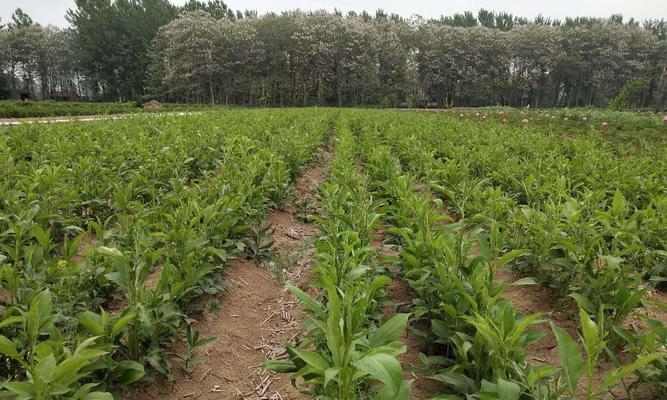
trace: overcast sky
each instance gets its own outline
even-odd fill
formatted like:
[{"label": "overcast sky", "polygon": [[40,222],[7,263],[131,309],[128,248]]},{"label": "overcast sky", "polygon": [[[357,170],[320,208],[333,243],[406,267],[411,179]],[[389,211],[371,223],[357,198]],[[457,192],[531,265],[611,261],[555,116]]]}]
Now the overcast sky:
[{"label": "overcast sky", "polygon": [[[358,11],[365,10],[372,11],[381,8],[388,12],[394,12],[406,17],[416,14],[426,17],[436,17],[469,10],[475,11],[481,8],[497,11],[506,11],[516,15],[532,18],[539,14],[562,19],[566,16],[587,16],[606,17],[612,14],[621,13],[627,18],[634,17],[641,20],[648,18],[667,18],[667,8],[665,0],[552,0],[548,1],[528,0],[476,0],[472,1],[456,0],[329,0],[230,0],[225,2],[233,9],[253,9],[263,13],[269,11],[279,11],[299,8],[303,10],[322,9],[338,9],[343,11],[354,10]],[[63,27],[67,25],[64,15],[66,10],[74,6],[74,0],[0,0],[0,18],[6,22],[16,8],[20,7],[41,24],[55,24]],[[175,4],[183,4],[187,0],[170,0]]]}]

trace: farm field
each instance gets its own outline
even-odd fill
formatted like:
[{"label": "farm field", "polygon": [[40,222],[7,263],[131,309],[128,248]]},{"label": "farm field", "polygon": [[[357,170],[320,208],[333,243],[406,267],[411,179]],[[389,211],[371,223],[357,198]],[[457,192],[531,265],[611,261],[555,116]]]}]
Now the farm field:
[{"label": "farm field", "polygon": [[667,395],[667,125],[659,114],[576,109],[523,110],[496,108],[426,111],[305,108],[249,110],[203,110],[195,115],[0,127],[0,375],[5,395],[22,399],[207,398],[266,399],[593,399],[610,398],[661,399]]}]

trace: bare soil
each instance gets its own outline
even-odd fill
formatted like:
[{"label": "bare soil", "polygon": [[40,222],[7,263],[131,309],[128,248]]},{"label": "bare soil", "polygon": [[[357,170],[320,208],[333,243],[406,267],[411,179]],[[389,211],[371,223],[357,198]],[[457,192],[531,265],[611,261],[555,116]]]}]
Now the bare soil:
[{"label": "bare soil", "polygon": [[182,116],[196,114],[199,112],[193,111],[189,111],[187,112],[156,112],[136,113],[114,114],[87,115],[69,116],[37,117],[13,118],[0,118],[0,126],[12,126],[25,124],[44,123],[84,122],[87,122],[101,120],[117,120],[130,118],[140,116]]},{"label": "bare soil", "polygon": [[[0,288],[0,303],[4,303],[7,304],[11,302],[11,293],[7,290],[3,288]],[[6,308],[4,305],[0,304],[0,315],[1,317]]]},{"label": "bare soil", "polygon": [[0,118],[0,126],[5,125],[14,125],[38,123],[48,123],[67,122],[84,121],[103,120],[124,119],[132,116],[143,115],[141,114],[109,114],[105,115],[90,115],[68,116],[38,117],[12,118]]},{"label": "bare soil", "polygon": [[[197,350],[198,361],[193,365],[193,373],[188,377],[180,367],[175,370],[176,379],[174,383],[161,382],[140,388],[138,398],[145,399],[223,399],[248,400],[271,399],[309,399],[307,395],[300,393],[291,384],[289,374],[276,374],[263,371],[261,365],[266,360],[285,357],[283,344],[293,340],[299,335],[305,316],[296,298],[275,279],[267,268],[251,260],[240,259],[232,261],[229,268],[224,271],[224,278],[232,286],[216,299],[220,312],[206,312],[198,316],[194,328],[204,337],[217,337],[214,342]],[[309,240],[318,233],[314,224],[299,221],[295,216],[298,211],[295,206],[289,205],[283,209],[274,211],[267,216],[267,220],[276,229],[272,238],[277,253],[283,248],[303,247],[307,250],[297,253],[289,253],[293,258],[284,275],[285,279],[303,288],[310,280],[310,273],[312,250],[308,249]],[[316,189],[325,178],[329,155],[322,153],[324,161],[308,168],[296,182],[293,199],[314,201]]]}]

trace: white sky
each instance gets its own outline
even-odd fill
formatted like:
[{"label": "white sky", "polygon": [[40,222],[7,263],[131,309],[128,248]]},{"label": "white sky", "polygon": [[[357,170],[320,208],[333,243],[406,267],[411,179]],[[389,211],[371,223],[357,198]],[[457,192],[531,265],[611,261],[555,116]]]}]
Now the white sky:
[{"label": "white sky", "polygon": [[[475,0],[471,1],[457,0],[338,0],[229,0],[225,2],[234,10],[255,9],[261,14],[268,11],[279,11],[299,8],[303,10],[324,9],[332,10],[336,8],[343,11],[354,10],[359,11],[363,10],[374,11],[379,8],[407,17],[416,14],[426,17],[436,17],[469,10],[476,11],[481,8],[497,11],[505,11],[520,16],[532,18],[539,14],[562,19],[566,16],[585,16],[606,17],[612,14],[621,13],[627,18],[634,17],[640,20],[648,18],[667,18],[667,3],[663,0],[552,0],[548,1],[530,0]],[[19,6],[30,15],[36,22],[66,27],[65,11],[74,6],[74,0],[0,0],[0,19],[6,23],[15,9]],[[170,0],[176,4],[183,4],[187,0]]]}]

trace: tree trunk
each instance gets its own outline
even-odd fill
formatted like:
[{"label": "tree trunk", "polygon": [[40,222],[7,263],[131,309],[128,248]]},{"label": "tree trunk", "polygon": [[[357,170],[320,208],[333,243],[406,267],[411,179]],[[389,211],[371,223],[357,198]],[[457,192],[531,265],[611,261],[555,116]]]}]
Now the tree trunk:
[{"label": "tree trunk", "polygon": [[665,63],[662,68],[662,72],[656,86],[656,101],[655,108],[656,112],[662,111],[662,106],[664,95],[664,80],[667,73],[667,63]]},{"label": "tree trunk", "polygon": [[209,81],[209,87],[211,102],[212,105],[215,105],[214,87],[212,79],[212,77]]},{"label": "tree trunk", "polygon": [[340,65],[338,64],[337,63],[336,70],[336,87],[337,101],[338,107],[342,107],[342,82],[340,69]]}]

